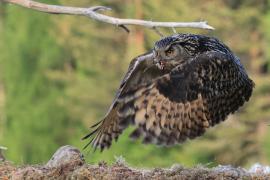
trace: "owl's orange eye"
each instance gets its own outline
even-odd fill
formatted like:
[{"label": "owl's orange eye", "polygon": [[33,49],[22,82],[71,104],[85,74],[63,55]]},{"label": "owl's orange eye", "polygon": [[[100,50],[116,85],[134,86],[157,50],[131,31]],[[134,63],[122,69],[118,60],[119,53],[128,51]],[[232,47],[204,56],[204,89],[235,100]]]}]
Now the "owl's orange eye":
[{"label": "owl's orange eye", "polygon": [[169,48],[165,53],[166,53],[166,56],[170,56],[174,53],[174,49],[173,48]]}]

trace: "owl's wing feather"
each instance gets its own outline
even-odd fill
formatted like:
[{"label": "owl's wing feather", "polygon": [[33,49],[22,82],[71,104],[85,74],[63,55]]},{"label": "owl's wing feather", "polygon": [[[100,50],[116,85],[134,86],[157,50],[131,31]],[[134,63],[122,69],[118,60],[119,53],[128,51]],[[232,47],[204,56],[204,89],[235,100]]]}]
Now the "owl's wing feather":
[{"label": "owl's wing feather", "polygon": [[147,84],[143,84],[136,89],[123,93],[118,99],[119,103],[123,105],[119,109],[119,123],[125,122],[129,119],[133,120],[137,127],[131,135],[131,137],[136,139],[143,135],[143,143],[153,143],[163,145],[171,145],[184,141],[188,138],[192,139],[203,134],[206,129],[224,120],[229,114],[234,112],[250,98],[254,84],[248,77],[242,66],[237,58],[231,55],[227,55],[220,52],[207,52],[198,56],[191,61],[189,61],[176,67],[169,73]]},{"label": "owl's wing feather", "polygon": [[154,79],[158,77],[163,75],[165,73],[158,69],[154,63],[153,58],[152,51],[149,52],[138,57],[132,60],[129,66],[128,70],[121,83],[120,82],[120,87],[116,94],[115,98],[112,103],[107,113],[103,119],[92,126],[92,128],[96,128],[82,139],[93,138],[89,142],[85,147],[85,148],[91,144],[92,144],[95,149],[99,147],[102,151],[106,147],[110,147],[112,140],[115,139],[117,140],[118,136],[122,133],[123,129],[129,124],[123,123],[119,125],[119,120],[118,113],[120,105],[118,101],[119,96],[120,96],[124,93],[129,91],[142,84],[147,84]]}]

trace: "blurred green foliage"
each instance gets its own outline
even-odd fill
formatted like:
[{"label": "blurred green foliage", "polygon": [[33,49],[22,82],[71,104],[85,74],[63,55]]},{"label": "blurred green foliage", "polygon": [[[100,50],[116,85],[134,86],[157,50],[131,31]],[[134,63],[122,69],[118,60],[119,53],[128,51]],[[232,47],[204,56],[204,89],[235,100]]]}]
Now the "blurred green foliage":
[{"label": "blurred green foliage", "polygon": [[[70,144],[81,148],[87,143],[80,140],[89,130],[90,125],[102,118],[110,104],[121,79],[124,74],[131,59],[151,48],[155,42],[160,38],[154,31],[140,27],[131,27],[131,33],[127,34],[119,28],[82,17],[59,15],[50,15],[15,6],[11,6],[1,3],[0,9],[0,144],[9,148],[6,154],[8,159],[19,164],[46,162],[60,145]],[[159,147],[152,145],[143,145],[139,142],[129,140],[128,135],[132,128],[127,129],[117,143],[113,143],[111,149],[101,153],[94,153],[89,149],[84,150],[88,163],[95,163],[102,160],[112,162],[117,156],[123,156],[129,164],[148,167],[163,167],[178,163],[190,166],[198,164],[206,164],[210,166],[218,164],[227,164],[247,166],[255,162],[270,163],[270,133],[268,124],[270,123],[270,30],[270,0],[243,0],[239,1],[227,0],[216,1],[212,0],[186,1],[147,0],[111,0],[87,1],[79,0],[71,2],[67,0],[58,0],[55,4],[86,7],[94,5],[104,5],[112,7],[114,11],[105,13],[109,15],[126,18],[135,18],[168,21],[187,21],[206,20],[217,30],[211,31],[188,29],[177,29],[178,32],[187,32],[205,34],[217,37],[226,43],[240,58],[252,78],[256,83],[255,91],[250,101],[239,112],[232,116],[225,122],[209,130],[204,136],[174,147]],[[161,29],[166,35],[172,34],[172,29]],[[44,0],[47,4],[51,2]]]}]

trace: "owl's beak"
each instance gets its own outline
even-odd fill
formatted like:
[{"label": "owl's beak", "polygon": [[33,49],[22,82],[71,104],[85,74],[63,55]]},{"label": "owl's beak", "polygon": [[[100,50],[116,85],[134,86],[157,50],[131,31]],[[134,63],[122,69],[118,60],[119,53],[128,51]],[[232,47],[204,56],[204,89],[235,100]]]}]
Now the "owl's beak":
[{"label": "owl's beak", "polygon": [[164,70],[165,68],[165,63],[166,65],[165,61],[161,60],[160,60],[156,62],[156,66],[157,65],[159,69]]},{"label": "owl's beak", "polygon": [[164,70],[165,66],[165,62],[163,61],[159,61],[159,64],[162,70]]},{"label": "owl's beak", "polygon": [[161,60],[160,56],[157,55],[159,54],[155,52],[153,55],[154,57],[154,61],[158,68],[162,70],[164,70],[165,66],[165,61]]}]

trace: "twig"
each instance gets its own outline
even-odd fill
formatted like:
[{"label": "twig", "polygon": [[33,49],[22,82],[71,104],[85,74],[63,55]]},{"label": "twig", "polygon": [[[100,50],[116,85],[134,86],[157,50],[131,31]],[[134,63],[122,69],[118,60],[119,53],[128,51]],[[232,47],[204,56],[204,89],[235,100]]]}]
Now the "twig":
[{"label": "twig", "polygon": [[176,29],[173,27],[172,28],[173,33],[177,33]]},{"label": "twig", "polygon": [[164,35],[162,33],[157,27],[153,27],[153,29],[156,33],[162,37],[164,37]]},{"label": "twig", "polygon": [[121,24],[121,25],[118,26],[120,27],[126,31],[128,34],[130,31],[125,25]]},{"label": "twig", "polygon": [[102,6],[96,6],[88,8],[70,7],[67,6],[51,5],[46,4],[37,2],[30,0],[2,0],[2,1],[13,4],[19,5],[27,8],[32,9],[43,12],[53,14],[62,14],[77,15],[86,16],[92,19],[103,22],[115,25],[122,28],[126,31],[129,32],[127,25],[132,25],[143,26],[152,29],[156,31],[157,26],[158,27],[175,28],[198,28],[203,29],[214,30],[213,26],[208,25],[206,21],[196,22],[157,22],[135,19],[125,19],[117,18],[98,13],[98,11],[112,10],[110,8]]}]

